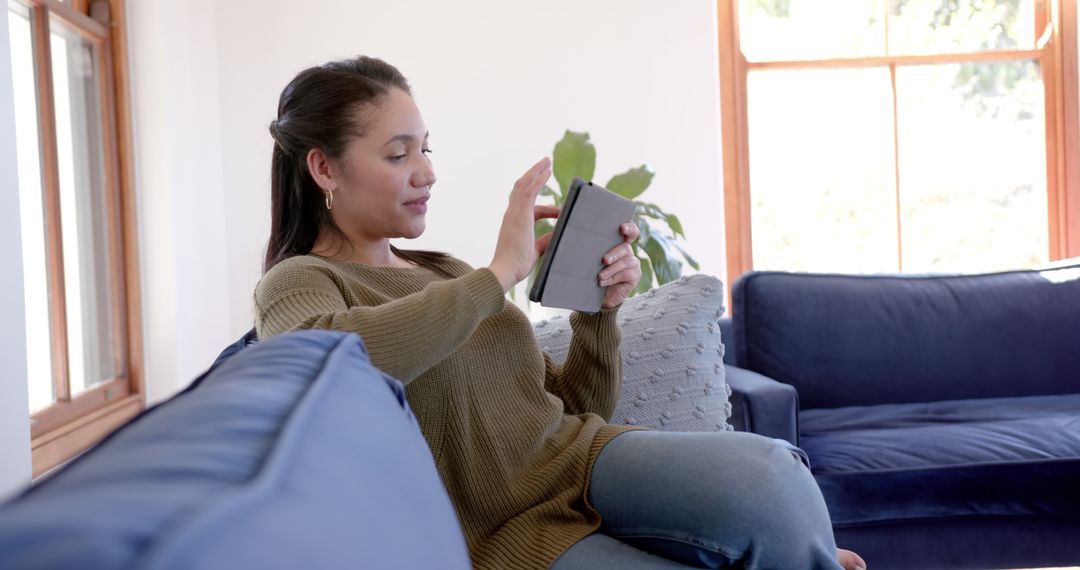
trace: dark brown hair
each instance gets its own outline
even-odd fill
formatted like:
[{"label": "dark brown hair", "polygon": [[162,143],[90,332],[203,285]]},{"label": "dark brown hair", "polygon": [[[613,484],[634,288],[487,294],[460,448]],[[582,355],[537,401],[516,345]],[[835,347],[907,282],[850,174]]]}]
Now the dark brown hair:
[{"label": "dark brown hair", "polygon": [[[406,78],[393,66],[377,58],[361,56],[306,69],[298,74],[285,88],[280,96],[277,115],[269,129],[274,141],[271,178],[271,230],[263,268],[264,272],[283,260],[293,256],[309,254],[320,231],[328,231],[343,243],[348,241],[334,222],[325,206],[323,193],[308,171],[306,156],[315,147],[333,159],[340,159],[352,137],[363,136],[366,130],[364,113],[379,103],[394,87],[412,95]],[[391,246],[392,252],[400,258],[450,277],[442,262],[449,256],[445,253],[413,250],[405,251]]]}]

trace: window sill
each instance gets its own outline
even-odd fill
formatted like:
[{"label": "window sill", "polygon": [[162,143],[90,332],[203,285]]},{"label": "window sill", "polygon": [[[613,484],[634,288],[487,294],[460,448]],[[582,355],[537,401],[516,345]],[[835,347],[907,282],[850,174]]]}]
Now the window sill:
[{"label": "window sill", "polygon": [[35,478],[70,459],[77,454],[87,449],[140,412],[144,407],[141,394],[134,394],[70,423],[52,430],[33,439],[31,443],[32,455],[32,474]]}]

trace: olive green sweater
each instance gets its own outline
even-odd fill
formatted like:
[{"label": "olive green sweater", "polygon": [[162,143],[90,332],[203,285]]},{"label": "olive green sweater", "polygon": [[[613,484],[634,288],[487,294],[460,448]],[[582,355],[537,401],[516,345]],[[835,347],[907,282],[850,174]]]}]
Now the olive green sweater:
[{"label": "olive green sweater", "polygon": [[616,309],[591,315],[574,312],[570,318],[573,335],[566,362],[560,366],[541,350],[525,313],[506,300],[499,281],[489,269],[473,269],[460,259],[448,258],[443,265],[456,278],[448,279],[428,269],[377,267],[333,261],[313,256],[298,256],[279,263],[264,275],[255,292],[256,328],[261,339],[295,329],[319,328],[359,332],[375,365],[406,384],[406,394],[460,519],[475,568],[546,568],[571,545],[599,528],[600,518],[585,499],[591,468],[599,451],[612,437],[631,428],[606,424],[615,409],[622,377]]}]

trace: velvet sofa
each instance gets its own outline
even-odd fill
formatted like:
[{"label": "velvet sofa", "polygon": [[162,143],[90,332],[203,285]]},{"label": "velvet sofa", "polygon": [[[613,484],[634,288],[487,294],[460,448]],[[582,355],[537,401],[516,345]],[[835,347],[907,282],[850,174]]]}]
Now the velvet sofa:
[{"label": "velvet sofa", "polygon": [[735,428],[790,440],[806,451],[831,513],[838,543],[860,553],[874,570],[953,568],[1020,568],[1080,565],[1080,263],[1045,271],[1017,271],[977,275],[875,276],[750,272],[733,284],[733,318],[721,321]]},{"label": "velvet sofa", "polygon": [[210,370],[183,392],[138,416],[91,450],[0,508],[0,569],[200,569],[471,568],[463,535],[400,384],[371,365],[359,335],[324,331],[302,331],[249,346],[253,334],[228,347]]}]

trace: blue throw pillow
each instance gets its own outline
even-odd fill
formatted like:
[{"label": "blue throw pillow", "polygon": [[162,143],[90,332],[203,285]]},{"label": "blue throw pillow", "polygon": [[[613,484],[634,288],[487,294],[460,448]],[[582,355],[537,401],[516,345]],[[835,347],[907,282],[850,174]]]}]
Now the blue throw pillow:
[{"label": "blue throw pillow", "polygon": [[195,387],[146,412],[61,471],[0,509],[0,568],[359,568],[470,568],[462,532],[400,384],[372,367],[358,335],[321,331],[285,334],[244,350],[220,363]]}]

